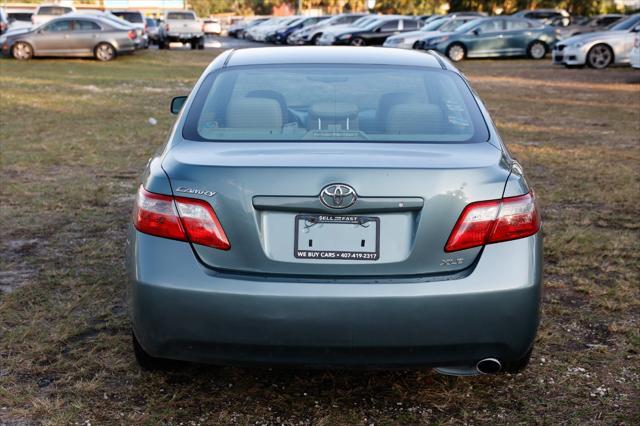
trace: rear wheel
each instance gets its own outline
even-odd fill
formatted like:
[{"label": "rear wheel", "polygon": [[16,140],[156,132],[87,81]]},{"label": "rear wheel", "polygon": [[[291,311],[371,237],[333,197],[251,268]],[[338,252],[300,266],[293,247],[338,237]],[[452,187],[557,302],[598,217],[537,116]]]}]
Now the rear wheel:
[{"label": "rear wheel", "polygon": [[614,58],[612,49],[608,45],[604,44],[597,44],[590,49],[587,55],[587,64],[591,67],[597,69],[603,69],[607,67],[612,63]]},{"label": "rear wheel", "polygon": [[516,374],[522,372],[528,365],[530,361],[532,353],[533,348],[531,348],[524,356],[517,360],[504,365],[504,372],[512,374]]},{"label": "rear wheel", "polygon": [[12,54],[15,59],[20,60],[30,60],[33,56],[33,49],[31,45],[25,42],[17,42],[14,46],[12,50]]},{"label": "rear wheel", "polygon": [[534,41],[528,46],[527,50],[527,54],[530,58],[538,60],[542,59],[546,56],[547,52],[547,47],[545,43],[541,41]]},{"label": "rear wheel", "polygon": [[106,43],[101,43],[95,48],[94,52],[95,58],[101,61],[109,61],[115,58],[116,52],[114,48],[110,44]]},{"label": "rear wheel", "polygon": [[350,43],[353,46],[362,46],[366,45],[366,44],[365,40],[359,37],[355,37],[357,38],[352,39]]},{"label": "rear wheel", "polygon": [[199,50],[203,50],[205,46],[205,40],[204,38],[200,38],[197,43],[197,49]]},{"label": "rear wheel", "polygon": [[317,45],[319,41],[321,34],[316,34],[311,38],[310,43],[312,45]]},{"label": "rear wheel", "polygon": [[161,369],[165,367],[167,363],[165,360],[158,358],[154,357],[146,352],[142,347],[136,337],[132,331],[132,341],[134,353],[135,358],[140,367],[144,370],[151,371]]},{"label": "rear wheel", "polygon": [[458,62],[464,59],[466,55],[466,50],[463,45],[458,43],[454,43],[448,47],[446,51],[446,55],[450,60],[454,62]]}]

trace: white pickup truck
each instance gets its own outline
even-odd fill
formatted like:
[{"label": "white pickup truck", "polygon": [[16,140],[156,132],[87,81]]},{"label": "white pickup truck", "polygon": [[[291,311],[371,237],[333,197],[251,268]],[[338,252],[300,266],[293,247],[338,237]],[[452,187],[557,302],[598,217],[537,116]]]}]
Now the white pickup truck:
[{"label": "white pickup truck", "polygon": [[163,26],[163,34],[159,41],[159,49],[169,48],[170,42],[179,42],[183,44],[190,44],[192,49],[203,49],[205,36],[202,23],[193,11],[169,11],[165,12]]}]

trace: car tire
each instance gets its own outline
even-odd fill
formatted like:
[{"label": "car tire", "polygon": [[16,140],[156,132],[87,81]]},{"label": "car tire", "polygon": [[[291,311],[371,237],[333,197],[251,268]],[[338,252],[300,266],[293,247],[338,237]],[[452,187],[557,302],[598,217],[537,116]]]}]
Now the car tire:
[{"label": "car tire", "polygon": [[514,361],[505,364],[503,371],[510,374],[516,374],[522,372],[527,367],[530,362],[532,354],[533,348],[531,348],[524,356]]},{"label": "car tire", "polygon": [[588,66],[595,69],[603,69],[608,67],[612,62],[613,64],[614,56],[613,50],[606,44],[600,43],[602,44],[597,44],[591,48],[587,54],[586,61]]},{"label": "car tire", "polygon": [[104,62],[110,61],[116,57],[116,50],[111,44],[107,43],[100,43],[95,47],[94,51],[94,55],[97,60]]},{"label": "car tire", "polygon": [[457,62],[461,61],[467,57],[467,51],[464,45],[460,43],[453,43],[447,47],[446,52],[446,56],[453,62]]},{"label": "car tire", "polygon": [[162,369],[166,367],[168,363],[167,361],[153,356],[148,353],[143,349],[134,333],[131,333],[132,339],[132,343],[134,354],[136,361],[141,368],[146,371],[151,371],[158,370]]},{"label": "car tire", "polygon": [[33,50],[32,46],[28,43],[24,42],[18,42],[13,45],[12,51],[12,55],[15,59],[20,60],[30,60],[33,56]]},{"label": "car tire", "polygon": [[544,59],[548,52],[548,48],[546,44],[541,41],[537,40],[532,42],[531,42],[527,48],[527,56],[532,59],[539,60]]},{"label": "car tire", "polygon": [[206,39],[202,38],[198,40],[197,45],[197,49],[199,50],[203,50],[205,47],[205,40]]},{"label": "car tire", "polygon": [[355,46],[366,46],[366,42],[363,38],[359,37],[355,37],[350,41],[350,45]]},{"label": "car tire", "polygon": [[321,34],[315,34],[310,40],[310,44],[313,45],[318,45],[319,40],[321,36]]}]

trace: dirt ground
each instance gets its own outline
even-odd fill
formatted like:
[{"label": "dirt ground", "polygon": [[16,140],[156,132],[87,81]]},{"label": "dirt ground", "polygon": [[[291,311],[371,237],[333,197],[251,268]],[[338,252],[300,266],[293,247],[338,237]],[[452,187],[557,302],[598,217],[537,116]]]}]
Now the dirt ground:
[{"label": "dirt ground", "polygon": [[0,424],[311,424],[492,423],[640,424],[640,228],[638,219],[640,200],[640,71],[627,68],[568,70],[551,66],[550,61],[510,60],[467,61],[460,66],[484,100],[511,151],[521,161],[541,200],[545,237],[545,285],[542,319],[531,366],[522,374],[463,378],[443,377],[429,370],[383,372],[224,368],[188,364],[164,372],[142,373],[132,357],[126,309],[123,258],[124,237],[138,176],[152,152],[163,142],[174,118],[168,111],[170,97],[186,93],[217,51],[148,51],[104,64],[86,60],[36,60],[25,63],[0,59],[1,139],[0,198]]}]

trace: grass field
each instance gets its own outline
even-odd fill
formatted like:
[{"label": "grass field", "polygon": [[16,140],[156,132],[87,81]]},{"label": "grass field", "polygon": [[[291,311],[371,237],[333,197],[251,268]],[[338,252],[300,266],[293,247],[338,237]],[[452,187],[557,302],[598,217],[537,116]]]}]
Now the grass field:
[{"label": "grass field", "polygon": [[174,118],[167,112],[170,97],[186,93],[217,50],[193,52],[144,52],[106,64],[82,60],[36,60],[26,63],[0,59],[1,137],[0,342],[0,424],[133,424],[230,424],[288,424],[505,423],[640,424],[640,119],[640,70],[612,69],[603,71],[554,69],[548,62],[519,60],[464,62],[462,68],[485,101],[512,152],[523,163],[542,203],[545,238],[545,288],[542,321],[531,366],[522,374],[464,378],[441,377],[431,371],[356,372],[219,368],[189,365],[164,372],[146,373],[137,368],[130,347],[123,262],[124,239],[137,178],[151,153],[163,142]]}]

